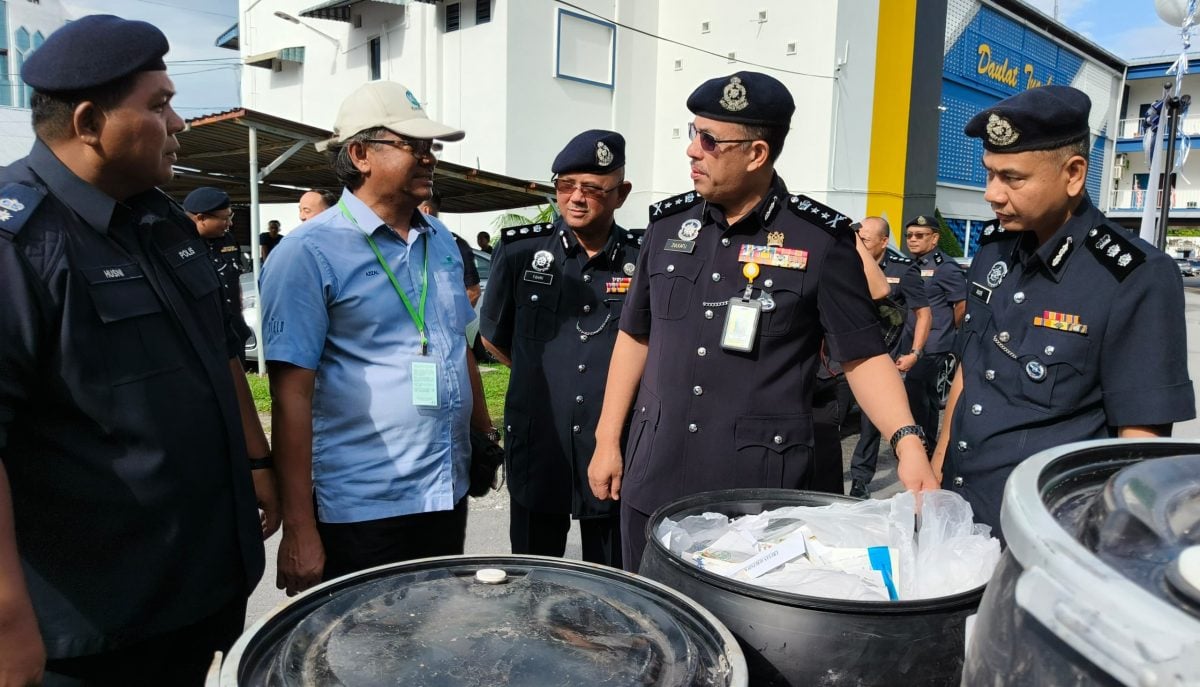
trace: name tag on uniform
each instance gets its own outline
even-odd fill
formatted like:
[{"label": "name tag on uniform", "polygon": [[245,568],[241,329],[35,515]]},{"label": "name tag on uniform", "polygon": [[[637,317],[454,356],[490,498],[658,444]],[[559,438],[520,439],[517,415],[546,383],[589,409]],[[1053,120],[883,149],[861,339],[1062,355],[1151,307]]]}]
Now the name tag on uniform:
[{"label": "name tag on uniform", "polygon": [[887,283],[892,284],[897,284],[901,281],[899,277],[886,277],[886,279]]},{"label": "name tag on uniform", "polygon": [[412,404],[417,407],[438,407],[438,383],[437,364],[433,362],[413,361],[411,365],[411,378]]},{"label": "name tag on uniform", "polygon": [[695,241],[676,239],[668,239],[664,246],[664,250],[668,251],[685,253],[689,254],[693,253],[695,246]]},{"label": "name tag on uniform", "polygon": [[985,303],[989,303],[992,294],[992,290],[977,283],[972,282],[970,286],[971,295]]},{"label": "name tag on uniform", "polygon": [[741,352],[752,352],[762,306],[760,299],[744,300],[732,297],[729,302],[721,342],[722,348]]},{"label": "name tag on uniform", "polygon": [[936,270],[930,269],[926,270],[920,270],[920,277],[926,278],[934,276]]},{"label": "name tag on uniform", "polygon": [[553,275],[548,273],[539,272],[532,270],[526,270],[523,277],[524,281],[546,285],[551,285],[553,281]]}]

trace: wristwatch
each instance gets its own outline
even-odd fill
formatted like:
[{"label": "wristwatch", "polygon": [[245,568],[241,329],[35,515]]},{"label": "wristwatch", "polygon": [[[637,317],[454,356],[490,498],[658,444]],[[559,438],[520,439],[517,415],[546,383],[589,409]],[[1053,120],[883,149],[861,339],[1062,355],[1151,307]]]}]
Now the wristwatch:
[{"label": "wristwatch", "polygon": [[919,360],[923,355],[923,349],[915,348],[910,351],[910,355],[915,355]]},{"label": "wristwatch", "polygon": [[920,425],[906,425],[894,432],[889,441],[893,451],[895,454],[898,442],[903,438],[907,436],[914,435],[921,439],[923,445],[928,449],[926,437],[925,433]]},{"label": "wristwatch", "polygon": [[495,427],[490,427],[485,433],[487,438],[494,443],[499,443],[501,436],[500,431]]}]

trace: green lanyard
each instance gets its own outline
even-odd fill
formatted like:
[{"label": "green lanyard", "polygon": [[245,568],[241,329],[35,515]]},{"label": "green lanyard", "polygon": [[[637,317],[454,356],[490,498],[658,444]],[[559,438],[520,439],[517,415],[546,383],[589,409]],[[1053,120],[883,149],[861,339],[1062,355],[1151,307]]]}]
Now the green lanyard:
[{"label": "green lanyard", "polygon": [[[423,243],[423,257],[422,278],[420,294],[419,309],[415,309],[400,285],[396,277],[369,233],[363,232],[377,259],[414,322],[420,335],[422,356],[428,354],[428,339],[426,335],[425,319],[428,279],[428,236]],[[339,199],[338,206],[344,216],[361,230],[356,220],[345,205],[343,201]]]}]

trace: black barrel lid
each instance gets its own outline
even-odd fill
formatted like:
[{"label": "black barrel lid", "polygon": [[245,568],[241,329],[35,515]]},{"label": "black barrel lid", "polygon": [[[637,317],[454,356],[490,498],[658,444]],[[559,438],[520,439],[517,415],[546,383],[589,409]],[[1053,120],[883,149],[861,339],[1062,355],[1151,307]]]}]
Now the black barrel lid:
[{"label": "black barrel lid", "polygon": [[248,651],[240,672],[239,684],[376,686],[381,685],[479,686],[520,685],[729,685],[729,666],[720,641],[680,603],[635,577],[616,572],[600,574],[587,570],[522,563],[487,565],[467,563],[412,570],[398,570],[357,583],[345,584],[320,605],[307,604],[304,614],[287,619],[291,631],[274,633],[271,651]]}]

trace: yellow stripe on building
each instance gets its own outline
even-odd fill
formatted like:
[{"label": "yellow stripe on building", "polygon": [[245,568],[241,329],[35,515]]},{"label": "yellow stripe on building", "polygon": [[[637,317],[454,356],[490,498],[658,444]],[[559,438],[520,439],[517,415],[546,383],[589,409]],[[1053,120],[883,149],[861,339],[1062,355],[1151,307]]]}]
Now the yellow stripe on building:
[{"label": "yellow stripe on building", "polygon": [[881,0],[878,21],[874,95],[868,184],[867,215],[888,217],[895,239],[902,245],[901,234],[903,230],[905,185],[916,24],[917,0]]}]

